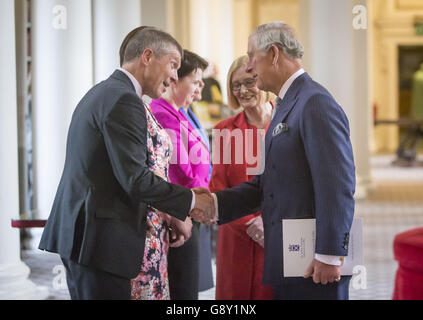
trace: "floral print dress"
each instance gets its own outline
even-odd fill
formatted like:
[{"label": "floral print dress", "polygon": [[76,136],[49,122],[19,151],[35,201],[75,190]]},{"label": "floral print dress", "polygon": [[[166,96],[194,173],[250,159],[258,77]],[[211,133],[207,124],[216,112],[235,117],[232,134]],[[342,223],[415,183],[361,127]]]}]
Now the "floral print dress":
[{"label": "floral print dress", "polygon": [[[147,214],[147,218],[155,229],[156,235],[152,235],[147,231],[143,260],[140,273],[136,278],[131,280],[131,296],[132,300],[169,300],[169,289],[167,269],[167,253],[169,248],[168,231],[168,224],[169,216],[151,207]],[[147,140],[149,169],[157,175],[169,182],[168,173],[169,163],[172,151],[172,143],[169,136],[156,120],[150,109],[146,105],[147,127]]]}]

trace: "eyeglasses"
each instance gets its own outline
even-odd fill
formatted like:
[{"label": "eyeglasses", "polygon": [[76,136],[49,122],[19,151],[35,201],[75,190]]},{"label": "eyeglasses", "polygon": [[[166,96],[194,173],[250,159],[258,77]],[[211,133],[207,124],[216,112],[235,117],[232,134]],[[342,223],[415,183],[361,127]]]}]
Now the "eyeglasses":
[{"label": "eyeglasses", "polygon": [[255,78],[249,78],[241,82],[233,82],[231,86],[232,91],[234,92],[238,92],[242,89],[241,88],[243,84],[245,88],[250,89],[256,85],[257,79]]}]

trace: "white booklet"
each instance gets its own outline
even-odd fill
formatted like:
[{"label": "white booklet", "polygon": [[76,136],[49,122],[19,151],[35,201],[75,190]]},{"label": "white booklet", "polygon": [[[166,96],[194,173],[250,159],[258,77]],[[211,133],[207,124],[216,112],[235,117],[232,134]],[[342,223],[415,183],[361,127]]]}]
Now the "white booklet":
[{"label": "white booklet", "polygon": [[[315,255],[316,219],[282,219],[283,245],[283,273],[284,277],[303,277],[307,270]],[[354,218],[350,233],[349,240],[348,255],[344,260],[341,270],[341,275],[352,275],[354,266],[363,265],[363,259],[362,218]]]}]

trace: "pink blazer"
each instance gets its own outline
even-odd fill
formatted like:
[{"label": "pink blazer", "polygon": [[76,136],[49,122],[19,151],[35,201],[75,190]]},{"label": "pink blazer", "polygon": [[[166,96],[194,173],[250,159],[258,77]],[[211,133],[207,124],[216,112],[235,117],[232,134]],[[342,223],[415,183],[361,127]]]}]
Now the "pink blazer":
[{"label": "pink blazer", "polygon": [[192,126],[190,122],[182,113],[175,110],[175,108],[164,99],[158,99],[152,101],[150,105],[152,111],[160,125],[167,131],[172,141],[173,149],[169,169],[169,178],[172,183],[181,185],[188,188],[199,187],[208,188],[209,183],[210,163],[210,152],[200,133]]}]

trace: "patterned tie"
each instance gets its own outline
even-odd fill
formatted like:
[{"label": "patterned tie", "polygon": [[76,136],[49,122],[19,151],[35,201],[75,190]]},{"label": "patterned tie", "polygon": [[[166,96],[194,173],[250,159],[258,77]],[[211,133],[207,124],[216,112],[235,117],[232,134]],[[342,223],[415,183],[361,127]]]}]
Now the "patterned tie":
[{"label": "patterned tie", "polygon": [[279,97],[277,97],[276,101],[274,102],[276,102],[273,112],[272,117],[272,121],[273,119],[280,107],[281,107],[282,103],[283,100]]}]

